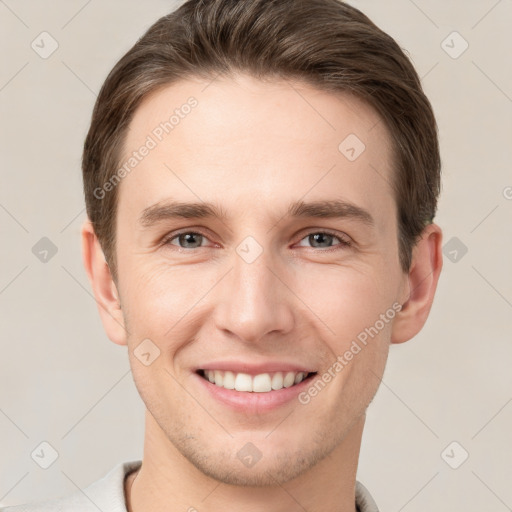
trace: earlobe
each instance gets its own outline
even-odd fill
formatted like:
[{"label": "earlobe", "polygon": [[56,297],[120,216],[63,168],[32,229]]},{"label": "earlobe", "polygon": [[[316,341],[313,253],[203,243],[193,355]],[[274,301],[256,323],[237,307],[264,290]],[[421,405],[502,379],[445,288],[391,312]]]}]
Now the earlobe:
[{"label": "earlobe", "polygon": [[115,343],[121,345],[127,345],[127,332],[124,323],[124,318],[121,310],[120,299],[117,287],[113,279],[108,265],[105,259],[104,254],[91,222],[87,219],[83,224],[81,233],[82,237],[82,254],[84,266],[88,276],[98,308],[99,313],[105,330],[110,340]]},{"label": "earlobe", "polygon": [[423,327],[428,317],[433,301],[442,267],[442,232],[439,226],[432,223],[425,228],[420,239],[414,248],[411,266],[408,275],[402,303],[402,308],[395,318],[392,330],[391,343],[401,343],[409,340],[417,334]]}]

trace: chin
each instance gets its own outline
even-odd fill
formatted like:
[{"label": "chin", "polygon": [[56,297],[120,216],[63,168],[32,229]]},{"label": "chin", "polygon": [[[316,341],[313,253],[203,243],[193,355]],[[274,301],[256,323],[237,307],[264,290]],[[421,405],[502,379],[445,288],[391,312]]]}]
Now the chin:
[{"label": "chin", "polygon": [[334,435],[320,436],[307,435],[301,439],[282,436],[273,440],[268,437],[268,432],[251,435],[244,434],[235,438],[219,437],[208,439],[182,434],[168,436],[169,440],[190,463],[203,474],[219,482],[229,485],[251,487],[261,487],[282,485],[298,477],[312,468],[331,453],[341,440]]},{"label": "chin", "polygon": [[236,458],[226,462],[225,454],[218,457],[209,457],[206,461],[205,459],[195,460],[194,456],[189,454],[188,460],[201,472],[211,478],[217,481],[228,485],[248,487],[265,487],[269,486],[282,485],[294,479],[310,469],[314,462],[306,459],[295,454],[290,454],[286,456],[281,460],[272,455],[272,460],[265,460],[264,456],[253,467],[246,467]]}]

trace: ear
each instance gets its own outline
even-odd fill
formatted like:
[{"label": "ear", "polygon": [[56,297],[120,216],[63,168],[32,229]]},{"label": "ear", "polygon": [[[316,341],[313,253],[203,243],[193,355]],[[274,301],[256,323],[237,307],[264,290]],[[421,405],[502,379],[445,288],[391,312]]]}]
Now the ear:
[{"label": "ear", "polygon": [[111,274],[110,269],[105,259],[104,254],[90,220],[86,220],[83,225],[81,230],[82,242],[82,254],[84,266],[90,282],[98,308],[103,325],[107,335],[112,342],[121,345],[127,345],[127,333],[124,323],[124,319],[121,308],[118,291]]},{"label": "ear", "polygon": [[442,232],[439,226],[433,223],[425,227],[420,239],[413,249],[411,267],[405,280],[401,303],[402,308],[395,317],[392,330],[391,343],[401,343],[411,339],[422,329],[428,317],[433,301],[442,266]]}]

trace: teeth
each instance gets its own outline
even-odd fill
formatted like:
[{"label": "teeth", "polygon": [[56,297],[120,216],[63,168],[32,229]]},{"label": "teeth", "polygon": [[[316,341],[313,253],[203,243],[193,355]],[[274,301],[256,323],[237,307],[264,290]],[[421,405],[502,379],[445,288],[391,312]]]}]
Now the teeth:
[{"label": "teeth", "polygon": [[268,392],[272,390],[271,382],[271,378],[269,374],[260,374],[255,376],[253,380],[252,391],[255,392]]},{"label": "teeth", "polygon": [[288,372],[264,373],[253,376],[243,373],[234,373],[230,371],[210,370],[204,370],[204,375],[207,380],[217,386],[232,390],[243,392],[268,392],[290,387],[303,381],[308,374],[305,372]]},{"label": "teeth", "polygon": [[230,371],[225,371],[224,374],[223,387],[227,389],[235,389],[235,375]]},{"label": "teeth", "polygon": [[290,387],[294,384],[295,378],[295,373],[293,372],[288,372],[284,377],[283,386],[286,388]]},{"label": "teeth", "polygon": [[218,386],[223,386],[223,382],[224,378],[222,374],[222,372],[216,370],[215,372],[214,370],[214,383]]},{"label": "teeth", "polygon": [[278,372],[273,375],[271,382],[271,386],[273,390],[278,390],[282,388],[283,388],[283,374],[282,372]]},{"label": "teeth", "polygon": [[296,384],[301,382],[305,377],[305,373],[304,372],[300,372],[295,376],[294,383]]},{"label": "teeth", "polygon": [[253,388],[251,376],[247,374],[242,373],[238,373],[236,376],[235,381],[235,390],[240,391],[252,392]]}]

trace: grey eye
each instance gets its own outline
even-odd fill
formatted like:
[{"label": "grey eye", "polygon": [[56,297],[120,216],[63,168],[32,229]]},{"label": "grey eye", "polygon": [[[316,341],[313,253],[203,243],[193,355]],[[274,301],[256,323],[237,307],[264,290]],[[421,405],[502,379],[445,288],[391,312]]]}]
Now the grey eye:
[{"label": "grey eye", "polygon": [[[170,239],[168,243],[175,245],[179,245],[180,247],[185,248],[196,248],[201,247],[203,239],[203,235],[193,232],[188,232],[186,233],[182,233]],[[178,240],[178,244],[171,243],[173,242],[171,241],[176,239]]]},{"label": "grey eye", "polygon": [[[326,244],[327,243],[329,247],[332,246],[333,239],[335,238],[334,236],[327,233],[320,233],[322,232],[308,235],[308,240],[314,248],[315,247],[322,247],[322,244]],[[316,244],[320,244],[321,245],[316,245]]]}]

